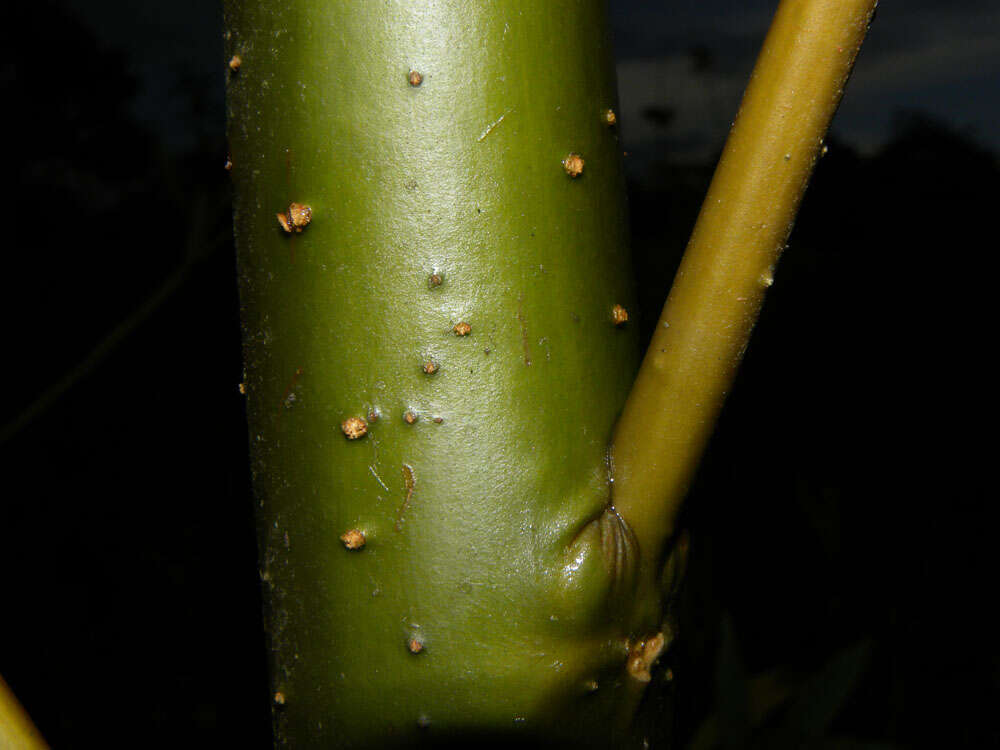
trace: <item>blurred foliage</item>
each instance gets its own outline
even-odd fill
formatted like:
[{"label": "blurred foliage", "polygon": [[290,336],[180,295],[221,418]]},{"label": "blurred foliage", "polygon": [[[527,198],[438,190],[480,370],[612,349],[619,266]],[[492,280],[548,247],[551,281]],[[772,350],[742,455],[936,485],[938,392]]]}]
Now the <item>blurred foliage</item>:
[{"label": "blurred foliage", "polygon": [[754,677],[748,675],[740,655],[730,619],[725,617],[715,671],[716,711],[701,725],[687,750],[712,750],[734,748],[784,749],[793,748],[890,748],[890,745],[827,736],[831,725],[862,677],[870,658],[870,642],[862,642],[838,652],[816,673],[797,679],[778,670]]}]

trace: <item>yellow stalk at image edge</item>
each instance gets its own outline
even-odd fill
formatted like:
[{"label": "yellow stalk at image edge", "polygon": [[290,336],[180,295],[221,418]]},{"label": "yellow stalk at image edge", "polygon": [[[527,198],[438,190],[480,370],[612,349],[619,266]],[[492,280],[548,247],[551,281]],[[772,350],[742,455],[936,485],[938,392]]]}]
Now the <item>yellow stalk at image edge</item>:
[{"label": "yellow stalk at image edge", "polygon": [[0,676],[0,750],[47,750],[48,746],[15,696],[5,681]]}]

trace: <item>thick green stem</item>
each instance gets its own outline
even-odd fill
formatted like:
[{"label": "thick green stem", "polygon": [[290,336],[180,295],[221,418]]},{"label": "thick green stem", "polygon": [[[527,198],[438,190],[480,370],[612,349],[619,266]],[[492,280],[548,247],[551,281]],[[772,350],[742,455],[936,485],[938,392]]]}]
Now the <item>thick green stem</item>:
[{"label": "thick green stem", "polygon": [[0,748],[14,750],[47,750],[48,746],[17,699],[4,680],[0,676]]},{"label": "thick green stem", "polygon": [[773,21],[667,301],[616,430],[612,449],[616,508],[632,526],[640,543],[643,569],[656,569],[664,542],[672,532],[674,519],[734,378],[818,155],[874,10],[876,0],[783,0]]},{"label": "thick green stem", "polygon": [[639,362],[637,331],[614,314],[633,306],[620,149],[609,111],[615,107],[614,73],[603,0],[400,0],[374,3],[349,0],[228,1],[226,5],[231,148],[251,445],[269,633],[277,741],[291,747],[377,747],[491,732],[512,734],[515,745],[531,735],[608,745],[610,722],[638,696],[645,664],[627,674],[629,641],[646,635],[629,617],[636,600],[632,534],[611,509],[606,447]]},{"label": "thick green stem", "polygon": [[873,3],[790,0],[783,2],[648,356],[615,435],[613,498],[605,451],[637,366],[637,340],[626,314],[632,303],[611,59],[602,0],[352,2],[348,0],[226,0],[230,122],[250,433],[268,621],[277,742],[292,747],[381,747],[447,739],[469,742],[486,732],[602,746],[615,743],[612,718],[629,716],[670,633],[660,634],[659,547],[734,373]]}]

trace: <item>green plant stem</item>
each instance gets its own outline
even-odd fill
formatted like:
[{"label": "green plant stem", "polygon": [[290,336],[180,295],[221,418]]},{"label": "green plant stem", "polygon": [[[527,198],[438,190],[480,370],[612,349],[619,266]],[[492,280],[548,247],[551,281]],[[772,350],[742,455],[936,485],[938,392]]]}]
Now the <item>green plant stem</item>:
[{"label": "green plant stem", "polygon": [[46,750],[48,746],[17,699],[4,680],[0,676],[0,748],[14,750]]},{"label": "green plant stem", "polygon": [[[275,735],[279,747],[411,747],[500,733],[519,746],[541,737],[554,746],[609,745],[609,721],[644,684],[625,675],[631,632],[623,612],[635,602],[631,537],[608,512],[607,443],[639,365],[637,329],[615,324],[615,306],[633,307],[620,145],[607,116],[616,99],[604,0],[353,2],[349,0],[226,1],[229,125],[252,460],[269,639]],[[299,232],[285,230],[291,202],[311,207],[311,222]]]},{"label": "green plant stem", "polygon": [[639,542],[643,566],[658,565],[664,543],[672,532],[675,517],[734,378],[814,166],[825,135],[874,12],[876,0],[782,0],[772,23],[667,301],[616,430],[612,448],[616,508],[633,527]]}]

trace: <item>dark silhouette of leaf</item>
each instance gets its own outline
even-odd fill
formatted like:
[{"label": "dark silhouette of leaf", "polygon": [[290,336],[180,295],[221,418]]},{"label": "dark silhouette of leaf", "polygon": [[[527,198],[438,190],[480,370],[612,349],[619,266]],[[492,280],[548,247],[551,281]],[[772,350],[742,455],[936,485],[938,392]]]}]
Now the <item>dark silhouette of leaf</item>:
[{"label": "dark silhouette of leaf", "polygon": [[752,732],[749,707],[749,680],[739,649],[730,615],[726,614],[722,619],[721,636],[716,665],[716,687],[720,746],[726,748],[735,748],[746,747]]},{"label": "dark silhouette of leaf", "polygon": [[785,714],[779,733],[788,737],[818,739],[823,737],[862,677],[869,663],[871,651],[871,643],[867,639],[838,652],[816,673],[807,679],[790,704]]}]

